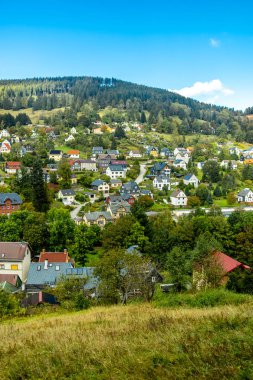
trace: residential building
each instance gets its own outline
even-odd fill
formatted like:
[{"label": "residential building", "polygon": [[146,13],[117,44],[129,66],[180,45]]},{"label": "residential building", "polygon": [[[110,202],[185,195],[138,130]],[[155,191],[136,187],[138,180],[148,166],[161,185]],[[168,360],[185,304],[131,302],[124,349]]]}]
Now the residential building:
[{"label": "residential building", "polygon": [[60,263],[55,262],[51,263],[47,260],[43,262],[31,263],[28,273],[26,285],[26,291],[29,293],[35,293],[45,288],[50,287],[54,287],[57,283],[57,282],[61,277],[66,275],[67,269],[73,268],[72,262],[58,262]]},{"label": "residential building", "polygon": [[18,211],[23,202],[19,195],[16,193],[0,193],[0,215],[9,215],[15,211]]},{"label": "residential building", "polygon": [[194,188],[197,188],[199,184],[199,181],[197,177],[193,174],[188,174],[183,178],[183,182],[185,185],[189,185],[189,184],[194,186]]},{"label": "residential building", "polygon": [[66,137],[64,141],[67,142],[75,140],[75,138],[71,133],[67,138]]},{"label": "residential building", "polygon": [[11,152],[11,145],[9,141],[7,140],[5,140],[1,143],[0,144],[1,144],[0,149],[0,153],[4,153],[7,154]]},{"label": "residential building", "polygon": [[112,188],[116,188],[116,189],[121,187],[122,185],[122,181],[119,179],[111,179],[110,182],[110,187]]},{"label": "residential building", "polygon": [[104,197],[105,196],[109,194],[110,187],[109,184],[102,180],[98,179],[94,181],[91,184],[92,189],[103,193]]},{"label": "residential building", "polygon": [[21,162],[7,161],[5,165],[5,172],[9,174],[16,174],[21,168]]},{"label": "residential building", "polygon": [[107,168],[106,171],[106,175],[108,175],[111,179],[122,178],[126,178],[126,168],[125,168],[121,165],[114,165],[110,164]]},{"label": "residential building", "polygon": [[153,180],[153,187],[158,189],[161,190],[166,186],[169,191],[171,187],[170,176],[162,175],[158,176],[156,176]]},{"label": "residential building", "polygon": [[60,189],[58,193],[58,199],[62,199],[62,201],[64,204],[65,205],[70,205],[74,202],[75,198],[75,191],[71,189]]},{"label": "residential building", "polygon": [[142,156],[142,155],[139,150],[130,150],[128,153],[128,157],[131,158],[141,158]]},{"label": "residential building", "polygon": [[246,188],[242,190],[238,193],[237,197],[237,201],[240,203],[242,202],[245,203],[252,203],[253,201],[253,192],[248,188]]},{"label": "residential building", "polygon": [[103,228],[107,223],[112,222],[112,217],[110,212],[106,211],[97,211],[93,212],[85,213],[83,219],[84,223],[88,225],[89,226],[96,224],[97,225],[101,228]]},{"label": "residential building", "polygon": [[78,159],[80,156],[80,151],[78,150],[70,150],[66,153],[68,154],[70,158],[74,159]]},{"label": "residential building", "polygon": [[62,158],[63,152],[60,150],[51,150],[49,153],[49,159],[55,160],[56,161],[60,161]]},{"label": "residential building", "polygon": [[103,153],[103,147],[93,147],[92,150],[92,155],[95,156],[96,156]]},{"label": "residential building", "polygon": [[220,166],[226,169],[229,169],[236,170],[238,166],[237,162],[234,160],[223,160],[220,164]]},{"label": "residential building", "polygon": [[152,156],[156,158],[159,156],[159,149],[156,147],[152,146],[148,146],[146,150],[146,154],[150,156]]},{"label": "residential building", "polygon": [[10,138],[10,134],[6,129],[2,129],[4,130],[1,130],[0,135],[0,139]]},{"label": "residential building", "polygon": [[108,205],[107,210],[112,216],[113,220],[118,219],[118,218],[130,213],[131,209],[131,207],[129,203],[125,201],[120,201],[122,202],[112,202]]},{"label": "residential building", "polygon": [[154,164],[154,165],[150,170],[151,175],[156,176],[163,175],[170,176],[171,170],[167,162],[158,162]]},{"label": "residential building", "polygon": [[31,250],[28,243],[24,242],[0,242],[0,274],[4,274],[15,275],[19,276],[23,284],[26,282],[29,268],[31,261]]},{"label": "residential building", "polygon": [[123,183],[122,188],[121,186],[120,193],[121,195],[126,194],[130,194],[134,196],[140,194],[140,189],[138,185],[135,181],[130,181],[126,183]]},{"label": "residential building", "polygon": [[80,161],[79,159],[80,167],[81,171],[86,170],[93,171],[93,172],[97,171],[97,167],[96,162],[88,159],[81,159]]},{"label": "residential building", "polygon": [[48,262],[49,263],[54,263],[54,262],[58,263],[63,262],[63,263],[74,262],[74,260],[70,258],[70,257],[67,250],[65,248],[64,252],[48,252],[43,249],[39,257],[39,262],[45,262],[46,259]]},{"label": "residential building", "polygon": [[166,148],[162,148],[160,154],[160,156],[165,158],[174,157],[173,153],[169,150],[171,149],[164,147]]},{"label": "residential building", "polygon": [[185,161],[181,159],[176,159],[173,164],[173,166],[184,169],[185,170],[187,169],[187,165]]},{"label": "residential building", "polygon": [[173,192],[170,197],[171,203],[172,205],[177,206],[186,206],[187,204],[187,197],[183,191],[179,189],[178,189],[174,191]]}]

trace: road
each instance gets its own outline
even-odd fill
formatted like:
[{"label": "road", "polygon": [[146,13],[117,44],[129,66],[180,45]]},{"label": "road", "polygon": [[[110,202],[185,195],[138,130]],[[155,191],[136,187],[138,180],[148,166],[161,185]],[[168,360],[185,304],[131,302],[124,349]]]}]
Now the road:
[{"label": "road", "polygon": [[138,176],[135,181],[138,185],[139,184],[144,180],[145,173],[146,175],[147,168],[146,164],[148,163],[143,163],[141,164],[140,165],[140,171]]},{"label": "road", "polygon": [[78,204],[75,209],[70,212],[71,217],[73,220],[78,217],[78,214],[81,208],[87,204],[89,202],[84,202],[86,203]]}]

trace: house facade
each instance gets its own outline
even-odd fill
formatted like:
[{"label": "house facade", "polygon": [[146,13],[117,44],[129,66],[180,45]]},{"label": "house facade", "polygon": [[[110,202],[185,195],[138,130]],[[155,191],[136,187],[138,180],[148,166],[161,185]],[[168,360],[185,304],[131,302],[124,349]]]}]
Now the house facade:
[{"label": "house facade", "polygon": [[84,223],[88,225],[89,226],[97,224],[100,228],[103,228],[107,223],[112,222],[112,217],[110,212],[106,211],[94,211],[96,212],[85,213],[83,219]]},{"label": "house facade", "polygon": [[51,150],[49,153],[49,159],[51,159],[58,162],[62,159],[63,154],[61,150]]},{"label": "house facade", "polygon": [[73,203],[75,199],[75,194],[74,190],[70,189],[60,189],[58,193],[58,199],[62,199],[62,201],[65,205],[69,205]]},{"label": "house facade", "polygon": [[0,242],[0,274],[6,274],[17,275],[21,280],[24,285],[26,282],[30,264],[31,262],[31,250],[27,242]]},{"label": "house facade", "polygon": [[161,175],[160,176],[156,176],[153,180],[153,187],[158,189],[161,190],[166,186],[169,191],[171,187],[170,177],[169,176]]},{"label": "house facade", "polygon": [[185,185],[189,185],[189,184],[194,186],[194,188],[197,188],[199,184],[199,181],[197,177],[193,174],[188,174],[183,178],[183,182]]},{"label": "house facade", "polygon": [[105,195],[103,196],[109,195],[109,192],[110,188],[109,184],[102,180],[98,179],[94,181],[93,181],[91,185],[92,189],[97,191],[99,192],[101,192]]},{"label": "house facade", "polygon": [[126,178],[126,168],[125,168],[121,165],[111,165],[111,164],[107,167],[106,171],[106,175],[107,175],[112,179],[122,178]]},{"label": "house facade", "polygon": [[238,203],[242,203],[240,202],[247,203],[253,203],[253,192],[248,188],[246,188],[242,190],[238,193],[237,198]]},{"label": "house facade", "polygon": [[5,172],[9,174],[16,174],[21,168],[21,162],[15,161],[7,161],[5,165]]},{"label": "house facade", "polygon": [[16,193],[0,193],[0,215],[10,215],[12,212],[20,210],[19,209],[23,202],[19,195]]},{"label": "house facade", "polygon": [[171,203],[172,205],[177,206],[186,206],[187,204],[187,197],[183,191],[179,189],[178,189],[174,191],[173,192],[170,197]]}]

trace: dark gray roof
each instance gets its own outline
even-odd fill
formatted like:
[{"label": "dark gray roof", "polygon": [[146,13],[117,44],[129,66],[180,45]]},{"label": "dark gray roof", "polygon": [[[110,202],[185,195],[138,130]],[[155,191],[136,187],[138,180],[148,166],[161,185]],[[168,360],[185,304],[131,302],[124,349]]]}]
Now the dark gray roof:
[{"label": "dark gray roof", "polygon": [[98,179],[94,181],[91,183],[91,186],[93,186],[97,187],[101,185],[104,185],[102,184],[106,182],[100,179]]},{"label": "dark gray roof", "polygon": [[112,214],[116,214],[118,210],[118,209],[123,207],[126,211],[126,213],[129,213],[131,209],[131,207],[129,203],[125,201],[122,200],[121,202],[114,202],[110,204],[110,207]]},{"label": "dark gray roof", "polygon": [[248,194],[251,190],[248,188],[246,188],[242,190],[238,193],[238,196],[244,197],[248,195]]},{"label": "dark gray roof", "polygon": [[60,150],[50,150],[50,154],[53,155],[57,155],[58,153],[58,155],[62,154],[62,151]]},{"label": "dark gray roof", "polygon": [[124,171],[125,169],[125,167],[124,166],[119,164],[120,165],[114,164],[110,164],[112,165],[109,165],[110,170],[113,171]]},{"label": "dark gray roof", "polygon": [[60,276],[66,275],[66,270],[73,267],[71,263],[49,263],[47,269],[44,269],[45,264],[43,263],[31,263],[30,266],[28,274],[27,281],[26,285],[52,285],[56,284],[57,280]]},{"label": "dark gray roof", "polygon": [[75,196],[75,194],[74,190],[70,189],[63,189],[59,191],[61,192],[63,196]]},{"label": "dark gray roof", "polygon": [[106,211],[97,211],[93,212],[87,213],[84,214],[87,220],[90,221],[95,221],[101,216],[103,216],[107,221],[111,221],[112,219],[112,217],[110,213]]},{"label": "dark gray roof", "polygon": [[23,203],[20,197],[17,193],[0,193],[0,205],[4,205],[7,199],[10,199],[13,206],[14,205],[18,205]]}]

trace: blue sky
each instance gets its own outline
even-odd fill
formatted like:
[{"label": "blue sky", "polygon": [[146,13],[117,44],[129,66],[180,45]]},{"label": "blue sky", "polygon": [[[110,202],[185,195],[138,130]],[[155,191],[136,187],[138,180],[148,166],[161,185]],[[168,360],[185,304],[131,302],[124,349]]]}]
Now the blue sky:
[{"label": "blue sky", "polygon": [[197,99],[240,109],[253,105],[253,35],[252,18],[253,4],[249,1],[208,0],[204,1],[193,0],[169,1],[130,0],[125,3],[113,0],[73,1],[55,0],[32,1],[28,0],[13,0],[0,5],[0,78],[6,79],[45,76],[84,75],[111,77],[148,85],[174,90],[180,93]]}]

